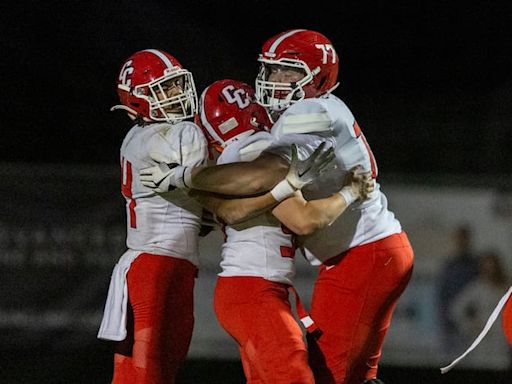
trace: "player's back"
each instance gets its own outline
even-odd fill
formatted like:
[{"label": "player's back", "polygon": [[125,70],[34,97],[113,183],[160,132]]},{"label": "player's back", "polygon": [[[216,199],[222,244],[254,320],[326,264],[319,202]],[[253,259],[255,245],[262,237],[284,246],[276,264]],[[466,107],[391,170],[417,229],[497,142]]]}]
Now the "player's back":
[{"label": "player's back", "polygon": [[200,130],[195,124],[188,122],[183,122],[173,125],[165,123],[141,126],[137,125],[132,128],[126,136],[121,147],[122,193],[126,200],[127,220],[127,247],[134,250],[187,259],[197,265],[198,237],[202,207],[181,190],[176,190],[163,195],[159,195],[142,185],[138,176],[141,169],[155,164],[150,155],[158,154],[166,158],[169,163],[174,162],[186,165],[195,166],[202,165],[207,158],[206,141]]},{"label": "player's back", "polygon": [[[269,280],[292,285],[292,279],[295,272],[294,259],[293,259],[295,251],[293,235],[269,211],[265,213],[238,224],[227,226],[224,229],[226,236],[226,240],[222,247],[221,276],[258,276]],[[250,161],[256,158],[271,143],[272,137],[268,132],[258,132],[239,141],[229,144],[218,159],[217,164],[223,164],[241,161]]]},{"label": "player's back", "polygon": [[[304,158],[310,155],[321,142],[326,141],[335,148],[336,160],[336,168],[331,169],[301,191],[307,200],[328,197],[342,188],[345,177],[349,169],[357,165],[362,165],[364,170],[372,172],[374,178],[378,173],[377,164],[372,152],[351,111],[340,99],[331,94],[325,97],[306,99],[299,102],[287,109],[272,128],[273,142],[269,151],[289,158],[289,149],[291,142],[298,145],[299,157]],[[378,240],[401,231],[400,223],[388,209],[386,196],[380,191],[380,186],[377,182],[375,190],[365,202],[352,204],[332,225],[301,239],[301,243],[319,259],[323,261],[352,247]]]}]

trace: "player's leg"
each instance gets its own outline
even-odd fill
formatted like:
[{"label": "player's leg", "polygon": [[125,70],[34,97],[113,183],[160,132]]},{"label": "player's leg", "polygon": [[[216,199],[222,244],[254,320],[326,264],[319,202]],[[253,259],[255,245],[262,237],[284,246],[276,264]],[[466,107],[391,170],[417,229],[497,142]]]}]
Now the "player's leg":
[{"label": "player's leg", "polygon": [[288,290],[286,285],[272,282],[257,277],[221,277],[218,281],[215,293],[215,309],[219,322],[223,327],[240,345],[244,368],[248,383],[270,383],[274,384],[297,383],[305,384],[314,382],[312,373],[307,363],[307,352],[301,329],[293,316],[288,299]]},{"label": "player's leg", "polygon": [[114,364],[114,368],[112,384],[127,384],[133,381],[135,374],[132,356],[134,338],[133,337],[134,330],[133,317],[133,311],[130,303],[128,303],[127,314],[127,335],[125,339],[115,343]]},{"label": "player's leg", "polygon": [[[263,379],[259,376],[258,371],[258,367],[255,366],[252,361],[247,354],[247,348],[239,345],[239,349],[243,370],[244,374],[246,378],[246,384],[264,384]],[[235,337],[235,341],[237,340]]]},{"label": "player's leg", "polygon": [[347,383],[361,383],[361,378],[369,380],[376,379],[380,359],[385,336],[391,324],[392,316],[399,298],[405,289],[411,277],[413,264],[413,251],[404,232],[387,238],[375,244],[375,250],[376,266],[380,266],[374,281],[369,290],[369,299],[365,306],[361,317],[366,325],[363,329],[368,329],[368,333],[361,332],[355,346],[350,363],[350,376],[347,376]]},{"label": "player's leg", "polygon": [[358,384],[375,377],[383,340],[389,325],[392,311],[399,295],[403,290],[410,276],[412,268],[412,251],[406,237],[395,235],[384,240],[353,248],[336,259],[334,266],[322,266],[315,287],[312,302],[311,315],[322,332],[321,336],[317,338],[309,337],[310,363],[315,374],[316,383],[321,384],[331,383]]},{"label": "player's leg", "polygon": [[134,322],[133,366],[138,378],[131,382],[136,384],[157,383],[173,383],[177,372],[186,357],[190,343],[194,323],[193,312],[193,289],[197,269],[194,265],[187,261],[165,256],[141,254],[132,264],[127,276],[130,300],[133,308]]},{"label": "player's leg", "polygon": [[236,307],[240,302],[245,301],[240,295],[245,294],[252,296],[253,291],[239,292],[243,287],[245,280],[253,281],[255,278],[223,277],[219,277],[216,284],[214,295],[214,307],[217,319],[222,327],[238,343],[242,365],[247,384],[264,384],[263,380],[258,376],[258,369],[250,357],[253,354],[249,353],[250,349],[247,344],[249,337],[249,332],[245,324],[246,315],[243,313],[242,308],[236,309]]}]

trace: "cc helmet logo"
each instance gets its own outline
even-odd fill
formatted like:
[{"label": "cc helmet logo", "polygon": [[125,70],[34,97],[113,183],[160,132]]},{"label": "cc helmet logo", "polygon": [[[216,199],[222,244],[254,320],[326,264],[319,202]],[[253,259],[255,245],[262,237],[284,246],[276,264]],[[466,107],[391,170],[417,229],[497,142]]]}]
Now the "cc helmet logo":
[{"label": "cc helmet logo", "polygon": [[244,109],[250,105],[250,99],[248,95],[245,90],[241,89],[237,89],[232,85],[228,85],[222,89],[222,94],[226,99],[229,104],[233,104],[236,103],[240,109]]},{"label": "cc helmet logo", "polygon": [[336,54],[334,48],[331,44],[315,44],[315,47],[322,50],[322,54],[323,54],[322,58],[322,62],[323,64],[327,64],[328,60],[328,55],[330,51],[332,55],[332,63],[334,64],[336,61]]},{"label": "cc helmet logo", "polygon": [[129,87],[131,86],[131,79],[128,77],[133,73],[134,69],[132,66],[133,61],[132,60],[128,60],[123,66],[120,72],[119,76],[119,80],[121,84],[126,86]]}]

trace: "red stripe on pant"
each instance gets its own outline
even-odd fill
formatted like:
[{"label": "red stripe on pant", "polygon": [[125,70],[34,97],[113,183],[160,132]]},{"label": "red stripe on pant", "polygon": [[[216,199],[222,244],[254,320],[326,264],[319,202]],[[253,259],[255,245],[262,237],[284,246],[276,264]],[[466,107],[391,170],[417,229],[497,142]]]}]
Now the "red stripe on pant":
[{"label": "red stripe on pant", "polygon": [[307,351],[303,337],[302,330],[293,315],[288,298],[288,285],[269,281],[259,277],[219,277],[215,290],[214,306],[217,317],[221,325],[239,344],[243,367],[248,384],[258,384],[262,383],[281,384],[297,383],[310,384],[314,383],[313,375],[308,365]]},{"label": "red stripe on pant", "polygon": [[310,314],[322,333],[318,338],[308,334],[308,342],[310,357],[310,364],[314,372],[316,384],[361,384],[364,380],[375,378],[385,335],[390,325],[393,312],[398,299],[409,282],[413,267],[413,251],[405,233],[403,232],[375,242],[355,247],[332,259],[322,265],[314,289]]},{"label": "red stripe on pant", "polygon": [[144,253],[138,256],[131,265],[127,275],[128,293],[129,297],[128,336],[125,340],[117,344],[114,359],[114,374],[112,384],[164,384],[174,383],[177,372],[186,357],[190,343],[194,323],[193,312],[193,291],[197,268],[188,261],[171,257]]}]

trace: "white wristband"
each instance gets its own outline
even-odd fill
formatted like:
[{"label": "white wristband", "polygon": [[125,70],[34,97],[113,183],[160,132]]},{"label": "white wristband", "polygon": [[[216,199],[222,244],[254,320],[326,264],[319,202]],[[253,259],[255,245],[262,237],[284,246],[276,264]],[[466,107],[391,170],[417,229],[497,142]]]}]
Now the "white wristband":
[{"label": "white wristband", "polygon": [[347,205],[348,206],[358,199],[354,194],[351,187],[349,186],[345,186],[338,192],[344,199]]},{"label": "white wristband", "polygon": [[191,167],[181,166],[177,166],[175,169],[175,177],[176,187],[182,189],[190,188],[191,180]]},{"label": "white wristband", "polygon": [[295,193],[296,189],[291,186],[289,182],[285,179],[284,179],[275,186],[270,192],[275,200],[279,202],[280,202],[287,198],[291,196]]}]

